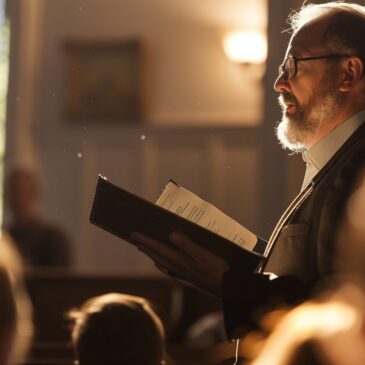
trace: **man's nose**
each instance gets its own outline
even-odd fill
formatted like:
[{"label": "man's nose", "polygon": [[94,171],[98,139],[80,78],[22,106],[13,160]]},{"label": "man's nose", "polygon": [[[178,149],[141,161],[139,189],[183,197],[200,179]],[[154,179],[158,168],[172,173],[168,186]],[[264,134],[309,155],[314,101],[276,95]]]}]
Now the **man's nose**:
[{"label": "man's nose", "polygon": [[291,90],[289,81],[286,81],[283,76],[283,73],[281,73],[276,80],[274,84],[274,88],[276,92],[280,93],[284,92],[288,92]]}]

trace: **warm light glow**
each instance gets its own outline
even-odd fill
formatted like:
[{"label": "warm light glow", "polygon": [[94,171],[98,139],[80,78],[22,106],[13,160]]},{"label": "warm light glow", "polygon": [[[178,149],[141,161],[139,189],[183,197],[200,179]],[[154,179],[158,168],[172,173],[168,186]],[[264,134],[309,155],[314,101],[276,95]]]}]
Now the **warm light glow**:
[{"label": "warm light glow", "polygon": [[341,332],[349,331],[361,327],[361,314],[353,306],[341,301],[332,300],[326,303],[314,303],[309,302],[294,309],[284,317],[266,343],[259,356],[251,365],[276,365],[288,362],[288,357],[296,349],[298,345],[309,339],[325,339],[335,335]]},{"label": "warm light glow", "polygon": [[246,32],[232,32],[227,34],[224,39],[224,49],[227,56],[231,61],[239,63],[258,64],[264,63],[266,59],[267,55],[267,41],[265,35],[260,32],[248,31]]}]

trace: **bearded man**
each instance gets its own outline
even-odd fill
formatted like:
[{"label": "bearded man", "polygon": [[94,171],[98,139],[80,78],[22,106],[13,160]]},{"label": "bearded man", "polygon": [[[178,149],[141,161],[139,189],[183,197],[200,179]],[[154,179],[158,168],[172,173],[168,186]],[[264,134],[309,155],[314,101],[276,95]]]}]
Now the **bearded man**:
[{"label": "bearded man", "polygon": [[[266,262],[259,272],[252,274],[230,269],[224,260],[213,255],[181,234],[172,234],[171,244],[167,245],[140,234],[133,236],[141,243],[140,249],[152,258],[161,269],[173,276],[182,277],[198,285],[202,289],[222,297],[226,324],[229,336],[233,338],[239,336],[248,322],[255,323],[258,313],[279,303],[291,303],[308,298],[319,283],[325,283],[336,276],[337,261],[341,259],[336,254],[336,234],[345,211],[346,203],[356,186],[358,177],[365,165],[365,80],[364,76],[365,48],[365,7],[355,4],[333,2],[319,5],[307,5],[291,17],[293,34],[274,86],[279,95],[279,102],[283,111],[282,120],[277,128],[277,135],[282,145],[292,151],[302,152],[307,165],[302,190],[280,219],[266,247]],[[267,276],[266,272],[276,274]]]}]

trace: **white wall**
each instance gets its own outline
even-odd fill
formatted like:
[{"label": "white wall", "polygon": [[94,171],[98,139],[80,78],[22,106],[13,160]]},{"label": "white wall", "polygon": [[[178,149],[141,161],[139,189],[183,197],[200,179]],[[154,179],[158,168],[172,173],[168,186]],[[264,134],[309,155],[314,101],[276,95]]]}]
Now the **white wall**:
[{"label": "white wall", "polygon": [[48,123],[60,123],[54,116],[54,93],[58,102],[65,89],[65,67],[61,46],[61,42],[67,39],[88,40],[122,40],[131,37],[141,38],[145,45],[145,80],[146,118],[150,124],[223,124],[243,125],[260,123],[262,116],[262,89],[261,84],[252,79],[240,66],[229,61],[223,53],[222,38],[226,31],[240,29],[255,29],[264,31],[266,27],[265,1],[209,0],[170,1],[166,0],[86,0],[82,1],[68,0],[42,0],[43,4],[42,15],[38,27],[39,36],[43,38],[41,48],[42,59],[40,73],[41,88],[43,105],[42,115],[52,114],[52,119]]},{"label": "white wall", "polygon": [[[258,8],[265,7],[265,1],[209,0],[12,0],[10,5],[13,23],[10,83],[8,113],[7,166],[20,162],[35,166],[41,172],[45,185],[43,211],[51,219],[62,223],[72,235],[75,252],[75,266],[81,269],[122,272],[135,274],[156,273],[154,268],[136,249],[87,223],[97,175],[101,173],[114,182],[153,201],[170,177],[209,200],[248,227],[259,232],[268,222],[264,221],[262,194],[263,180],[263,143],[261,122],[263,114],[262,86],[237,65],[231,64],[223,55],[220,38],[226,30],[244,26],[266,28],[265,12],[261,13]],[[67,120],[64,111],[64,98],[66,87],[65,66],[61,45],[65,39],[119,39],[131,35],[141,36],[147,43],[147,90],[148,106],[146,122],[138,125],[87,120],[80,122]]]}]

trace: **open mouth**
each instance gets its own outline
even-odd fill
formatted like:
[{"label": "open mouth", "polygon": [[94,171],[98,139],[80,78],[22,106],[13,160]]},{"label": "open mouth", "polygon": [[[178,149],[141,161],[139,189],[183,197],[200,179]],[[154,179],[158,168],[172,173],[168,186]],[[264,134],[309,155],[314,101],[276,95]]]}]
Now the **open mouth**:
[{"label": "open mouth", "polygon": [[295,113],[296,109],[296,103],[293,99],[295,98],[290,95],[286,95],[282,94],[279,97],[279,102],[281,105],[282,109],[285,114],[291,114]]},{"label": "open mouth", "polygon": [[286,104],[285,111],[287,114],[291,114],[295,112],[295,108],[296,109],[294,104]]}]

